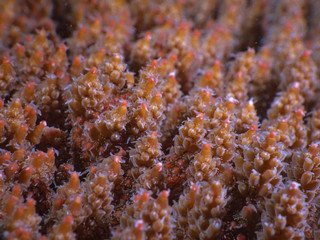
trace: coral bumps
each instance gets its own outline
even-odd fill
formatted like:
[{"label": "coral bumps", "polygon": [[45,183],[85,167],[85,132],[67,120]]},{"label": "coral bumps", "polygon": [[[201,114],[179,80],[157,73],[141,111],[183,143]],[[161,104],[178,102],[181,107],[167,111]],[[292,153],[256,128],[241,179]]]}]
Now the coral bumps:
[{"label": "coral bumps", "polygon": [[319,132],[320,128],[320,25],[320,2],[316,0],[186,0],[182,1],[164,0],[99,1],[91,0],[2,0],[0,4],[0,239],[133,239],[225,239],[316,239],[320,222],[319,194],[320,176]]}]

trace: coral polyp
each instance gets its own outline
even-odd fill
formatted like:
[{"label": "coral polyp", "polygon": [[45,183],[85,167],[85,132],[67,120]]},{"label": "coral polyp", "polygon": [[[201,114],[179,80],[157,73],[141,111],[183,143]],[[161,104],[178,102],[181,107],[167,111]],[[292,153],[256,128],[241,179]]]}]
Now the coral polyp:
[{"label": "coral polyp", "polygon": [[51,239],[110,239],[114,240],[175,239],[229,240],[260,239],[270,240],[295,239],[318,239],[320,220],[320,103],[320,2],[316,0],[118,0],[1,0],[0,5],[0,239]]}]

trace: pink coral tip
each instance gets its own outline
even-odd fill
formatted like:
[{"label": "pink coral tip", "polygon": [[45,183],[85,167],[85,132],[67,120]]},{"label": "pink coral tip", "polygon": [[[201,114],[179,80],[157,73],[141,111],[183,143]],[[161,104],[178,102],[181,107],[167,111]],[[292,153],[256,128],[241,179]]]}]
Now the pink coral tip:
[{"label": "pink coral tip", "polygon": [[237,77],[239,78],[243,78],[243,73],[244,72],[240,71],[238,72],[237,73]]},{"label": "pink coral tip", "polygon": [[135,224],[135,228],[137,228],[139,230],[143,230],[144,226],[144,224],[143,220],[137,220]]},{"label": "pink coral tip", "polygon": [[90,70],[90,73],[93,74],[97,74],[98,72],[98,71],[96,67],[92,67]]},{"label": "pink coral tip", "polygon": [[5,64],[10,64],[11,62],[10,58],[6,57],[3,57],[3,59],[2,63]]},{"label": "pink coral tip", "polygon": [[196,117],[197,118],[202,120],[204,118],[204,114],[202,113],[198,113]]},{"label": "pink coral tip", "polygon": [[304,115],[304,110],[302,109],[298,109],[300,110],[297,110],[296,114],[300,117],[303,117]]},{"label": "pink coral tip", "polygon": [[148,110],[148,108],[147,103],[143,103],[142,102],[141,107],[143,110]]},{"label": "pink coral tip", "polygon": [[170,193],[166,190],[163,190],[160,194],[160,196],[164,198],[168,198],[169,194]]},{"label": "pink coral tip", "polygon": [[152,38],[152,33],[150,32],[146,32],[144,37],[149,40]]},{"label": "pink coral tip", "polygon": [[204,77],[208,79],[210,79],[214,76],[213,75],[211,72],[207,71],[206,73],[205,71]]},{"label": "pink coral tip", "polygon": [[299,189],[300,184],[294,181],[292,182],[291,183],[289,188],[293,190]]},{"label": "pink coral tip", "polygon": [[119,164],[121,162],[121,158],[118,156],[114,156],[114,161]]},{"label": "pink coral tip", "polygon": [[303,56],[304,58],[309,59],[311,55],[312,51],[311,53],[311,50],[308,49],[304,51]]},{"label": "pink coral tip", "polygon": [[35,200],[33,198],[29,198],[27,202],[27,206],[31,207],[35,205]]},{"label": "pink coral tip", "polygon": [[144,202],[148,201],[150,197],[150,194],[149,193],[145,191],[146,192],[143,192],[141,196],[141,200]]},{"label": "pink coral tip", "polygon": [[203,145],[203,149],[206,150],[210,150],[211,148],[211,147],[210,143],[206,143]]},{"label": "pink coral tip", "polygon": [[47,154],[49,157],[53,157],[54,155],[54,150],[53,149],[49,149],[47,153]]},{"label": "pink coral tip", "polygon": [[268,136],[270,138],[275,138],[276,135],[275,132],[271,131]]},{"label": "pink coral tip", "polygon": [[257,130],[257,126],[258,125],[255,124],[251,125],[250,130],[252,131],[256,131]]},{"label": "pink coral tip", "polygon": [[128,102],[125,100],[124,99],[121,103],[121,106],[126,107],[128,106]]},{"label": "pink coral tip", "polygon": [[20,195],[21,191],[21,186],[19,185],[15,185],[12,189],[12,195],[16,196]]},{"label": "pink coral tip", "polygon": [[190,187],[191,191],[196,192],[198,191],[198,186],[196,184],[192,183]]},{"label": "pink coral tip", "polygon": [[10,160],[11,156],[9,152],[7,152],[3,154],[2,157],[3,160],[6,161]]},{"label": "pink coral tip", "polygon": [[150,77],[149,79],[149,83],[153,85],[153,83],[154,85],[156,81],[154,77]]},{"label": "pink coral tip", "polygon": [[64,219],[64,223],[68,225],[72,224],[73,220],[73,217],[69,215],[67,215]]},{"label": "pink coral tip", "polygon": [[159,170],[159,173],[162,169],[163,164],[162,163],[158,163],[155,167],[158,172]]},{"label": "pink coral tip", "polygon": [[39,126],[43,128],[47,126],[47,122],[45,121],[41,121],[39,125]]}]

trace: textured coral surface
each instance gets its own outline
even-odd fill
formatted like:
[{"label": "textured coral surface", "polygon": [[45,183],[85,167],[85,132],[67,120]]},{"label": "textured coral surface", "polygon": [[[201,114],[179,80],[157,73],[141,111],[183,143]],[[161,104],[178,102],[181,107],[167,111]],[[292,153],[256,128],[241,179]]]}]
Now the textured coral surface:
[{"label": "textured coral surface", "polygon": [[103,239],[122,240],[169,239],[237,240],[254,239],[277,240],[319,239],[320,227],[320,7],[320,0],[57,0],[0,0],[0,239],[42,240]]}]

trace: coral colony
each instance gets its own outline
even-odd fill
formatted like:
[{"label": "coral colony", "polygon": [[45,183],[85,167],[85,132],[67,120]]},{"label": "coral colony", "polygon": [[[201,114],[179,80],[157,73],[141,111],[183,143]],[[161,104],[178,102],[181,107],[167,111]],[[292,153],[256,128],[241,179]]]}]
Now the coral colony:
[{"label": "coral colony", "polygon": [[124,240],[164,239],[245,240],[255,239],[276,240],[320,239],[320,51],[320,0],[105,0],[0,0],[0,239],[43,240],[101,239]]}]

